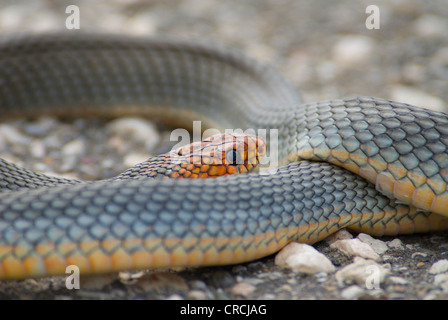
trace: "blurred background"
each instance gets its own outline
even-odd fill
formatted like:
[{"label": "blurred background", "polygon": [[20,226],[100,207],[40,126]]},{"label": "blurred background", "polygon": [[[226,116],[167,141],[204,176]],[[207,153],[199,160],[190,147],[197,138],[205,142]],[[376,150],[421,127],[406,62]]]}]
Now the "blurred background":
[{"label": "blurred background", "polygon": [[[367,95],[396,100],[434,109],[447,111],[448,91],[448,6],[445,0],[420,1],[416,0],[373,1],[331,0],[243,0],[176,0],[172,1],[154,0],[1,0],[0,5],[0,35],[21,32],[95,32],[122,33],[147,37],[156,35],[216,41],[239,48],[255,59],[274,66],[301,92],[305,102],[310,102],[361,95]],[[80,30],[67,30],[64,22],[69,15],[64,12],[68,5],[77,5],[80,9]],[[366,7],[372,4],[378,6],[380,13],[380,29],[367,30],[365,23],[367,18]]]}]

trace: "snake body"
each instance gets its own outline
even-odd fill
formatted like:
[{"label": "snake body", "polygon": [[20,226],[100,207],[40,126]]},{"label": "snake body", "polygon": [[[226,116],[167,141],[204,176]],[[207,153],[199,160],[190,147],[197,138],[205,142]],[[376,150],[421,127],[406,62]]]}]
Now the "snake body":
[{"label": "snake body", "polygon": [[275,71],[246,57],[235,50],[207,44],[158,39],[146,40],[114,36],[80,34],[35,36],[4,39],[0,42],[0,114],[2,118],[44,115],[68,116],[137,114],[150,117],[160,117],[175,124],[188,125],[188,120],[202,120],[205,127],[278,130],[278,155],[283,164],[273,173],[261,175],[253,173],[209,179],[186,180],[118,179],[107,181],[83,182],[50,177],[21,168],[4,160],[0,160],[0,279],[16,279],[65,273],[67,265],[78,265],[82,274],[157,267],[230,264],[253,260],[274,253],[291,241],[313,243],[344,227],[377,235],[443,230],[448,228],[448,115],[400,103],[368,97],[303,104],[295,90]]}]

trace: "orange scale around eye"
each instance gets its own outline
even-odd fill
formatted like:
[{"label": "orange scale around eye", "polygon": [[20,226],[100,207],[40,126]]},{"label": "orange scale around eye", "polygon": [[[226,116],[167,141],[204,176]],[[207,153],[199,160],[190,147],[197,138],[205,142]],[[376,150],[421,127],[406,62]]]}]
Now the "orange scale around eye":
[{"label": "orange scale around eye", "polygon": [[236,167],[234,166],[231,166],[227,167],[227,173],[232,174],[238,173],[238,171]]}]

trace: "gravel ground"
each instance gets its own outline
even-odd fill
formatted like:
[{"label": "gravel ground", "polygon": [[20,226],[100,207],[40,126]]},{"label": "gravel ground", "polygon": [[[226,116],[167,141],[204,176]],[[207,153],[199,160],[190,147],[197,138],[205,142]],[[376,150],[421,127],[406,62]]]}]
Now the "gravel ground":
[{"label": "gravel ground", "polygon": [[[440,110],[447,110],[448,52],[448,7],[444,0],[423,2],[415,0],[377,1],[380,12],[380,30],[368,30],[365,26],[365,10],[371,1],[311,1],[236,1],[147,1],[133,0],[95,1],[76,1],[81,11],[81,27],[82,31],[124,33],[144,36],[161,35],[208,39],[240,48],[249,55],[265,63],[273,65],[302,93],[305,102],[309,102],[362,95],[376,96]],[[336,268],[336,272],[311,274],[284,269],[275,265],[273,256],[258,261],[234,266],[117,274],[82,278],[81,290],[66,290],[64,277],[0,282],[0,298],[7,299],[234,299],[448,299],[448,275],[445,269],[434,271],[439,260],[448,259],[448,232],[381,239],[387,248],[377,263],[389,271],[378,289],[367,289],[364,283],[354,280],[337,278],[338,272],[355,260],[333,248],[325,240],[313,246],[328,257]],[[0,156],[31,169],[85,179],[108,178],[152,154],[164,153],[171,146],[165,142],[170,130],[153,121],[126,118],[110,121],[98,119],[75,119],[71,121],[49,118],[9,121],[0,124]],[[64,31],[65,27],[65,7],[75,1],[16,1],[0,2],[0,33]]]}]

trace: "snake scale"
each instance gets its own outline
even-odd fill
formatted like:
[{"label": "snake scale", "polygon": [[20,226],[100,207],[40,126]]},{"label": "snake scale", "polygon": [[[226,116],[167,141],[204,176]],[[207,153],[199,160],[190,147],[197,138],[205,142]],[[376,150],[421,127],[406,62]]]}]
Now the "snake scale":
[{"label": "snake scale", "polygon": [[47,115],[70,117],[98,115],[113,117],[125,114],[158,117],[183,126],[200,119],[204,127],[278,130],[278,155],[283,164],[272,174],[251,173],[208,179],[185,180],[123,179],[83,182],[50,177],[21,168],[4,160],[0,160],[0,279],[17,279],[65,273],[66,265],[78,265],[82,274],[146,268],[230,264],[253,260],[274,253],[291,241],[313,243],[344,227],[377,235],[420,232],[448,229],[448,118],[445,114],[382,99],[367,97],[303,104],[297,92],[275,71],[244,56],[236,50],[205,43],[158,39],[139,39],[121,36],[80,34],[74,35],[54,34],[3,38],[0,43],[0,114],[2,118]]}]

